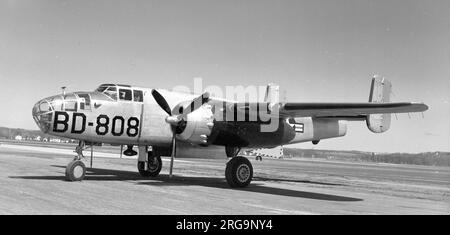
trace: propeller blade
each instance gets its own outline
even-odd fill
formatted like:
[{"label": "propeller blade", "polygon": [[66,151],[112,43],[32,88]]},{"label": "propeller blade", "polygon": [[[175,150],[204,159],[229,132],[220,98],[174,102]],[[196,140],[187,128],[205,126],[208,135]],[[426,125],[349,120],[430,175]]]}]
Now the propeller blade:
[{"label": "propeller blade", "polygon": [[209,92],[205,92],[200,96],[196,98],[193,100],[192,101],[183,112],[182,115],[185,116],[201,107],[204,104],[209,101],[209,96],[210,96]]},{"label": "propeller blade", "polygon": [[172,178],[172,174],[174,158],[176,153],[176,134],[174,131],[172,141],[172,149],[171,160],[170,165],[169,178]]},{"label": "propeller blade", "polygon": [[151,93],[155,100],[162,109],[170,116],[172,115],[171,109],[164,97],[156,90],[154,88]]},{"label": "propeller blade", "polygon": [[[172,125],[172,126],[179,127],[180,123],[184,123],[182,121],[185,116],[199,108],[204,104],[209,101],[209,96],[210,96],[209,92],[206,92],[201,95],[193,100],[192,101],[186,110],[179,115],[173,115],[172,117],[172,112],[169,105],[165,99],[158,91],[154,89],[151,93],[155,100],[162,109],[169,115],[166,119],[166,122]],[[172,178],[173,166],[174,160],[176,153],[176,136],[177,132],[175,127],[173,130],[172,145],[172,150],[170,166],[169,177]]]}]

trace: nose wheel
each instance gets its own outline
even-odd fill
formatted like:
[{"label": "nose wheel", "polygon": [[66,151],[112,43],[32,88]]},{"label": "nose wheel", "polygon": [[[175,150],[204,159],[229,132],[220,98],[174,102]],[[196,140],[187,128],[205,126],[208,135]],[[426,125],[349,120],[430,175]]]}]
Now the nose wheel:
[{"label": "nose wheel", "polygon": [[68,164],[66,168],[65,175],[67,180],[70,181],[81,181],[84,179],[86,172],[86,167],[84,163],[81,161],[85,159],[82,152],[85,146],[85,145],[84,141],[80,141],[78,145],[75,150],[77,154],[73,160],[73,161]]},{"label": "nose wheel", "polygon": [[76,160],[71,162],[70,162],[66,168],[66,173],[65,171],[66,178],[67,180],[72,181],[80,181],[84,179],[86,173],[86,169],[85,165],[82,161],[78,160]]},{"label": "nose wheel", "polygon": [[225,172],[225,176],[228,184],[232,187],[245,187],[249,185],[252,179],[253,175],[253,168],[251,162],[246,158],[241,156],[237,156],[230,159],[227,164]]}]

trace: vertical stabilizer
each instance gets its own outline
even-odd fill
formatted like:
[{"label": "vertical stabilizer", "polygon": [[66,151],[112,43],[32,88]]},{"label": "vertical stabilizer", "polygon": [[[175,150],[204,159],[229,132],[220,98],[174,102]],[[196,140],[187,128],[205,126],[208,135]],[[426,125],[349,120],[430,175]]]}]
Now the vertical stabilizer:
[{"label": "vertical stabilizer", "polygon": [[[388,80],[382,77],[375,75],[372,80],[371,85],[369,98],[369,102],[378,103],[386,103],[390,101],[390,97],[392,85]],[[369,130],[375,133],[381,133],[386,131],[390,128],[391,118],[391,114],[371,114],[367,116],[366,121]]]}]

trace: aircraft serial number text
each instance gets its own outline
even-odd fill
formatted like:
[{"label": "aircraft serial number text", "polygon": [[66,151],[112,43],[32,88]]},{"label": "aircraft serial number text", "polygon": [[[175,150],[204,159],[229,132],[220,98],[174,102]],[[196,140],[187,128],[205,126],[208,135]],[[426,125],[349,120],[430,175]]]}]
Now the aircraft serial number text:
[{"label": "aircraft serial number text", "polygon": [[[130,137],[136,137],[139,132],[139,119],[136,117],[130,117],[127,119],[121,116],[115,116],[111,118],[104,114],[100,114],[96,119],[95,133],[102,136],[110,133],[114,136],[121,136],[125,134]],[[70,133],[75,134],[80,134],[84,133],[86,129],[86,125],[90,126],[94,126],[93,122],[87,122],[86,115],[82,113],[78,113],[74,112],[72,115],[72,119]],[[55,113],[53,125],[53,132],[67,132],[69,128],[69,114],[65,112],[56,111]],[[81,122],[81,125],[77,126],[77,122]]]}]

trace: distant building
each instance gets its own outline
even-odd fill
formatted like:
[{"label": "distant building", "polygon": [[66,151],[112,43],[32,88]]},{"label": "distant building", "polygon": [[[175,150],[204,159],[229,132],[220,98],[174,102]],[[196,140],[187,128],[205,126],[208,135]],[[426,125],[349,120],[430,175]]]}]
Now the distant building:
[{"label": "distant building", "polygon": [[249,151],[247,151],[247,154],[259,157],[267,157],[279,159],[284,157],[284,151],[282,146],[277,146],[279,147],[271,148],[265,148],[253,149]]},{"label": "distant building", "polygon": [[50,138],[50,142],[60,143],[61,141],[61,139],[55,138]]}]

